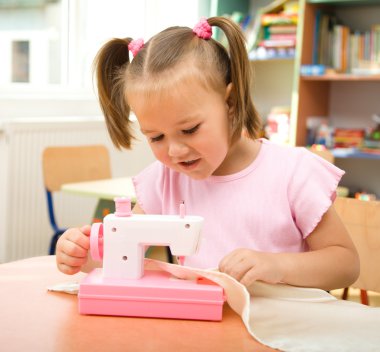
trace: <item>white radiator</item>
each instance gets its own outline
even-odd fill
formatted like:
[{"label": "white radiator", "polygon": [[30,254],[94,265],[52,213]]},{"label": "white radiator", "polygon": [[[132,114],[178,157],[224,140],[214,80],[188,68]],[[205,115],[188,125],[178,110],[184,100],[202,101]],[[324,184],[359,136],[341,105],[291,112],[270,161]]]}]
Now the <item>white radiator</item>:
[{"label": "white radiator", "polygon": [[[150,162],[152,157],[145,143],[140,143],[136,149],[138,154],[121,153],[113,149],[102,118],[68,118],[16,119],[5,122],[0,122],[0,263],[38,255],[47,255],[49,243],[52,233],[48,219],[47,206],[42,174],[42,152],[46,146],[63,145],[104,144],[109,148],[111,155],[112,172],[115,177],[120,176],[132,175]],[[59,193],[54,196],[57,223],[62,227],[77,226],[89,223],[94,212],[97,200],[89,197]]]}]

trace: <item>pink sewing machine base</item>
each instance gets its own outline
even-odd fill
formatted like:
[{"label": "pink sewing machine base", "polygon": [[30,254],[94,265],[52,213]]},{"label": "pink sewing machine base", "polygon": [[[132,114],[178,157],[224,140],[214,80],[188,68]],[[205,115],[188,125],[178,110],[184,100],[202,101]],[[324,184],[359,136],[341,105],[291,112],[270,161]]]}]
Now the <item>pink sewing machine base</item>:
[{"label": "pink sewing machine base", "polygon": [[83,314],[106,315],[141,317],[164,318],[218,321],[222,320],[222,312],[225,299],[224,292],[222,287],[206,279],[190,280],[183,280],[174,278],[168,272],[146,270],[143,278],[123,280],[119,279],[103,278],[102,269],[95,269],[86,276],[81,283],[78,295],[79,301],[79,312]]},{"label": "pink sewing machine base", "polygon": [[190,280],[182,280],[174,278],[168,273],[162,271],[144,270],[144,247],[151,245],[161,245],[170,246],[172,254],[180,257],[196,253],[200,243],[201,228],[204,220],[201,216],[186,216],[184,202],[179,205],[179,215],[137,214],[132,213],[130,199],[124,197],[115,199],[115,213],[107,215],[102,223],[92,224],[90,239],[90,252],[93,260],[103,260],[102,269],[95,269],[81,282],[78,295],[79,303],[79,313],[84,314],[107,315],[165,318],[220,321],[222,317],[222,310],[225,299],[223,288],[206,279]]}]

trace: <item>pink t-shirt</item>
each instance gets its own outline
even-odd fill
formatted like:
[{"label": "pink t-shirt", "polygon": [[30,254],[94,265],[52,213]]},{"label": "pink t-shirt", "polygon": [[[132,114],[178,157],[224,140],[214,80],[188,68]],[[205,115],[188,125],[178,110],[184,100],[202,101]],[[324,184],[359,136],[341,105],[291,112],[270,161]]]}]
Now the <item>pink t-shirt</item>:
[{"label": "pink t-shirt", "polygon": [[202,241],[198,253],[185,259],[185,264],[193,267],[206,268],[217,267],[221,259],[233,250],[239,248],[248,248],[260,251],[273,252],[299,252],[308,250],[305,239],[314,229],[335,198],[337,185],[345,172],[303,148],[281,146],[262,139],[262,146],[256,159],[245,169],[237,173],[225,176],[212,176],[203,180],[194,180],[185,175],[172,170],[157,161],[149,166],[134,178],[137,201],[146,214],[178,214],[180,202],[185,201],[186,213],[190,215],[198,215],[205,218],[202,230]]}]

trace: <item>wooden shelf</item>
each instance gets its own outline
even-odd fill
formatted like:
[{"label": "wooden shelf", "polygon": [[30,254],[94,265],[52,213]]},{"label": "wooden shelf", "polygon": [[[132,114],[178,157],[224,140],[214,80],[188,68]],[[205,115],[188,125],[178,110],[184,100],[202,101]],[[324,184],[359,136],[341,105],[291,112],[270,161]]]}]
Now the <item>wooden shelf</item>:
[{"label": "wooden shelf", "polygon": [[331,75],[309,76],[302,75],[300,80],[309,81],[380,81],[380,74],[372,75],[365,75],[345,74],[329,74]]},{"label": "wooden shelf", "polygon": [[[291,129],[294,143],[299,146],[305,146],[307,142],[308,125],[309,117],[319,117],[328,119],[330,125],[339,128],[365,129],[374,127],[374,123],[371,118],[372,115],[379,112],[380,82],[380,73],[373,74],[359,70],[359,65],[354,66],[353,70],[354,74],[329,73],[321,76],[311,76],[301,75],[301,66],[321,63],[316,58],[314,50],[316,20],[322,14],[329,14],[350,28],[351,32],[358,31],[363,32],[370,31],[372,25],[380,24],[380,0],[369,1],[345,0],[300,0],[302,12],[299,25],[301,43],[297,43],[297,53],[295,61],[295,84],[293,90]],[[380,197],[380,188],[378,180],[380,169],[380,155],[374,152],[367,153],[356,149],[338,149],[332,151],[337,166],[346,171],[342,185],[355,190],[365,189]]]},{"label": "wooden shelf", "polygon": [[279,61],[277,62],[291,61],[295,59],[294,56],[290,56],[288,57],[276,57],[258,58],[250,58],[250,61],[253,62],[258,62],[256,61],[265,62],[274,62]]},{"label": "wooden shelf", "polygon": [[[380,82],[380,74],[338,74],[327,74],[319,76],[308,76],[300,74],[301,65],[310,65],[313,61],[313,45],[315,26],[315,20],[318,11],[322,8],[326,11],[330,9],[335,11],[335,4],[339,2],[343,10],[351,9],[348,11],[339,12],[339,16],[347,17],[347,24],[351,26],[351,22],[355,17],[355,13],[351,6],[355,4],[358,11],[363,17],[363,13],[367,14],[371,14],[370,22],[365,26],[369,28],[372,24],[377,23],[378,14],[380,10],[380,0],[368,1],[354,1],[346,0],[338,1],[316,0],[300,0],[301,8],[303,9],[299,25],[300,27],[302,42],[297,44],[296,67],[298,75],[295,79],[296,84],[293,89],[292,120],[292,143],[301,146],[306,144],[307,127],[306,124],[308,118],[314,116],[322,116],[329,117],[333,116],[337,108],[336,104],[340,104],[336,99],[337,95],[336,93],[337,89],[331,82],[346,82],[346,91],[350,85],[354,91],[358,83],[369,84],[373,85],[373,95],[369,96],[367,100],[373,103],[373,96],[378,94],[379,90],[378,85]],[[344,116],[344,109],[340,105],[339,116]],[[363,6],[365,3],[375,5],[373,9]],[[364,106],[366,101],[358,101],[359,105]],[[375,113],[378,107],[374,106],[371,113]],[[352,26],[354,30],[358,24],[356,21]]]},{"label": "wooden shelf", "polygon": [[347,148],[349,149],[335,149],[331,150],[331,151],[335,158],[349,158],[368,159],[375,159],[380,160],[380,155],[378,154],[366,153],[359,150],[353,149]]},{"label": "wooden shelf", "polygon": [[358,5],[362,6],[369,5],[376,5],[380,3],[380,1],[378,0],[308,0],[307,2],[311,4],[316,4],[335,5],[346,5],[344,6],[351,5]]}]

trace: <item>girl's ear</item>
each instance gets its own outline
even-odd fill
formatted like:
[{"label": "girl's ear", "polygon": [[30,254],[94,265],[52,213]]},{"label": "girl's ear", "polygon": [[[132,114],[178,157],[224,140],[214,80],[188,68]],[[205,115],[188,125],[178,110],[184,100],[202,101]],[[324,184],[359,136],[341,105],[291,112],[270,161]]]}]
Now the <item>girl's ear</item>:
[{"label": "girl's ear", "polygon": [[233,86],[232,82],[227,85],[225,93],[225,101],[227,105],[228,110],[230,113],[233,112],[234,106],[234,93]]}]

